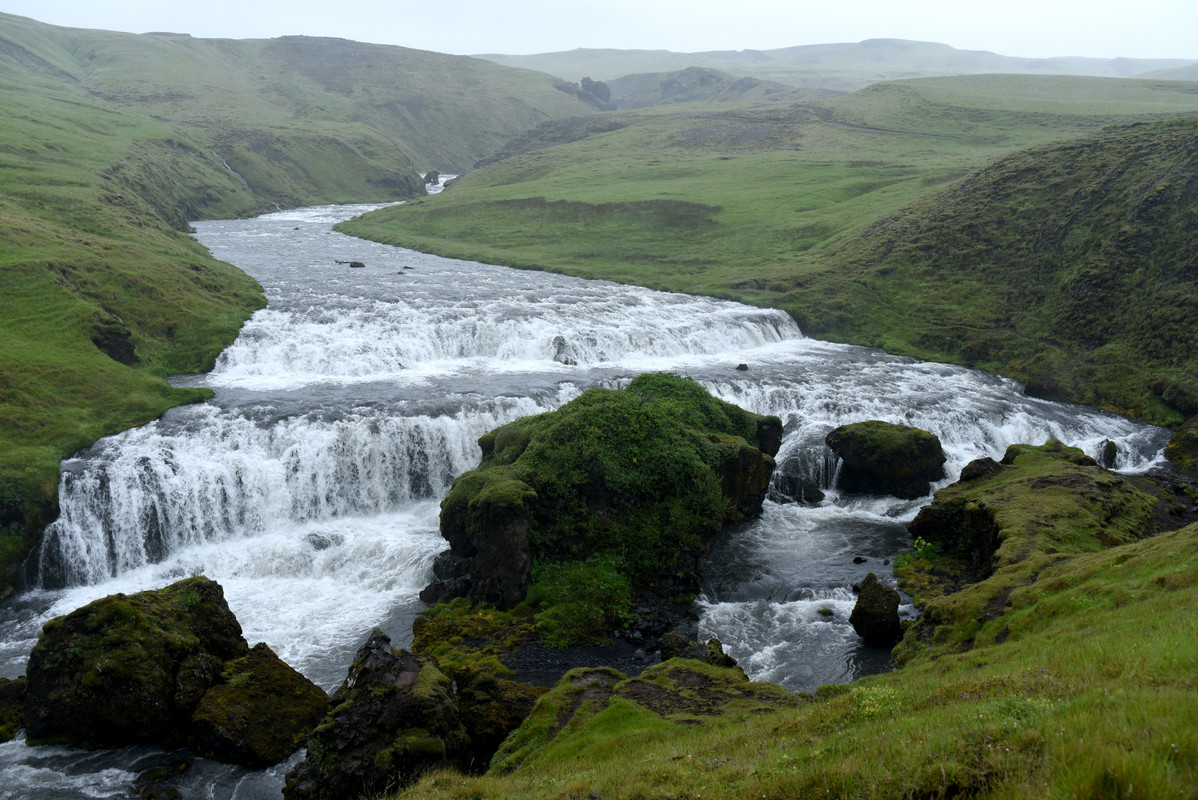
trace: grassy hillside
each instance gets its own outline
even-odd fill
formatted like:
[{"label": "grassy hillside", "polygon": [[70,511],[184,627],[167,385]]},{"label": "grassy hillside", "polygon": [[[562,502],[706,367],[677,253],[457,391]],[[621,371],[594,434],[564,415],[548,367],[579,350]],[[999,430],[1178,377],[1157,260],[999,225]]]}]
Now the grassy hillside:
[{"label": "grassy hillside", "polygon": [[[462,177],[449,191],[344,224],[341,230],[365,237],[455,256],[729,297],[788,309],[812,333],[925,357],[976,364],[1027,379],[1040,369],[1029,356],[1040,349],[1044,325],[1011,334],[1001,311],[974,312],[988,300],[989,279],[1001,286],[1012,276],[974,269],[967,286],[937,289],[941,277],[873,265],[855,242],[876,222],[1018,149],[1096,134],[1111,123],[1151,120],[1198,112],[1198,85],[1178,82],[1009,76],[975,76],[882,83],[845,97],[822,99],[787,108],[719,110],[685,106],[612,113],[581,123],[553,123],[507,148],[507,158]],[[1142,371],[1130,396],[1112,392],[1083,365],[1060,386],[1063,395],[1125,409],[1161,421],[1176,422],[1187,406],[1176,389],[1189,367],[1177,348],[1162,361],[1135,362],[1127,369]],[[934,306],[943,314],[956,307],[981,330],[961,347],[962,333],[927,315]],[[1088,171],[1075,179],[1105,184],[1112,157],[1083,162]],[[886,292],[918,289],[924,279],[927,303],[891,302]],[[1061,310],[1029,300],[1017,313],[1029,320]],[[1108,338],[1143,336],[1143,326],[1119,331],[1107,320]],[[1092,218],[1093,245],[1101,243],[1104,220]],[[1004,226],[1005,219],[973,219],[973,226]],[[1053,216],[1026,215],[1023,220],[1053,226]],[[1120,302],[1117,317],[1131,320],[1138,312]],[[1154,169],[1170,169],[1158,164],[1139,177],[1152,185]],[[1182,225],[1183,217],[1170,217],[1151,224]],[[973,199],[979,212],[989,206],[984,193]],[[995,352],[970,349],[983,338]],[[1084,351],[1062,345],[1061,358]],[[1135,193],[1135,169],[1128,171],[1129,191]],[[1051,163],[1056,154],[1027,155]],[[1079,148],[1101,148],[1106,137]],[[1177,247],[1185,246],[1185,236],[1173,235]],[[1119,291],[1103,295],[1119,304]],[[1029,197],[1012,203],[1043,202]]]},{"label": "grassy hillside", "polygon": [[1194,62],[1175,59],[1014,58],[984,51],[959,50],[944,44],[894,39],[874,39],[853,43],[818,44],[768,50],[718,51],[683,53],[660,50],[577,49],[569,51],[528,55],[491,54],[478,56],[504,65],[538,70],[576,82],[585,76],[605,81],[637,73],[670,72],[696,66],[724,71],[738,77],[753,77],[807,89],[837,92],[851,91],[876,82],[907,78],[998,73],[1088,76],[1093,77],[1133,77],[1149,71],[1183,67]]},{"label": "grassy hillside", "polygon": [[[990,474],[941,490],[931,507],[960,505],[996,526],[989,576],[932,601],[896,651],[906,661],[897,671],[838,686],[825,686],[793,708],[738,708],[712,701],[729,693],[748,701],[748,693],[712,669],[679,685],[659,680],[671,665],[656,668],[648,679],[620,681],[604,693],[599,684],[572,685],[570,675],[543,699],[481,777],[444,772],[428,776],[397,798],[771,798],[1058,798],[1191,797],[1198,782],[1198,628],[1185,622],[1185,610],[1198,601],[1198,524],[1147,538],[1154,499],[1070,449],[1053,442],[1043,447],[1014,446]],[[924,553],[904,555],[899,572],[955,570],[951,546],[940,556],[925,544]],[[695,661],[672,674],[701,669]]]}]

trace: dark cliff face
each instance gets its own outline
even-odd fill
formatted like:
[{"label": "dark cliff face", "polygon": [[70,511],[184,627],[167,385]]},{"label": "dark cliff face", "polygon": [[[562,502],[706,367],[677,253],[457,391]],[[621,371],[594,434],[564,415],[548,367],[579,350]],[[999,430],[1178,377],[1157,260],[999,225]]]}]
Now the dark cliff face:
[{"label": "dark cliff face", "polygon": [[697,563],[720,527],[760,512],[781,438],[781,420],[752,414],[714,398],[691,380],[669,375],[643,375],[622,391],[593,389],[556,412],[518,420],[482,437],[483,461],[479,468],[458,478],[442,506],[441,528],[457,566],[445,574],[468,575],[469,596],[509,608],[522,600],[538,569],[602,557],[631,579],[634,590],[670,583],[680,574],[697,581]]}]

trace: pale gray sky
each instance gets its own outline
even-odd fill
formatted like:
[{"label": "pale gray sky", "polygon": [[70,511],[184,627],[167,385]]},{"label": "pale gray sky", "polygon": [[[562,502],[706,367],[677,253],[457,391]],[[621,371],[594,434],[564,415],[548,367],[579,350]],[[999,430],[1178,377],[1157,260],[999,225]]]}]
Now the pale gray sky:
[{"label": "pale gray sky", "polygon": [[316,3],[300,0],[193,0],[184,3],[149,0],[0,0],[0,10],[56,25],[132,32],[173,31],[200,37],[265,38],[296,34],[330,36],[459,54],[488,53],[524,54],[586,48],[655,49],[681,51],[764,49],[885,37],[942,42],[959,48],[1030,57],[1070,56],[1198,59],[1198,0],[1001,0],[995,3],[972,0],[603,0],[332,0]]}]

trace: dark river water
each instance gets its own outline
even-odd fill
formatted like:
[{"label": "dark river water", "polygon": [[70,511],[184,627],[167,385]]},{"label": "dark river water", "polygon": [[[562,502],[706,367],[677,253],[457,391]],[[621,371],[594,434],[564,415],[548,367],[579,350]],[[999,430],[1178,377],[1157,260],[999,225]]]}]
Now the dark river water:
[{"label": "dark river water", "polygon": [[[725,400],[785,421],[780,467],[829,485],[835,468],[822,439],[842,423],[872,419],[917,426],[939,435],[948,456],[946,485],[975,457],[1000,457],[1009,444],[1057,438],[1095,455],[1106,438],[1119,444],[1119,470],[1142,471],[1159,461],[1168,432],[1087,408],[1026,398],[1017,384],[995,376],[807,339],[786,314],[726,302],[424,255],[336,234],[331,224],[372,207],[303,208],[248,220],[196,223],[198,241],[261,281],[269,299],[209,374],[178,381],[215,390],[214,401],[171,411],[162,420],[106,439],[63,464],[60,520],[48,529],[37,562],[42,583],[0,609],[0,677],[20,676],[43,622],[102,596],[159,587],[199,573],[220,581],[251,645],[261,640],[328,691],[339,685],[358,645],[375,625],[405,646],[433,558],[445,546],[437,532],[438,505],[454,477],[478,463],[477,437],[501,423],[558,407],[591,386],[620,386],[644,371],[687,374]],[[854,599],[850,586],[872,571],[892,583],[891,562],[908,544],[904,525],[928,499],[845,496],[831,489],[817,506],[767,501],[762,518],[725,532],[708,557],[699,608],[703,635],[717,636],[752,677],[803,691],[887,667],[888,654],[862,647],[847,621]],[[0,798],[131,797],[139,772],[187,762],[170,780],[185,798],[278,798],[288,764],[256,772],[147,748],[98,753],[26,747],[21,739],[0,746]]]}]

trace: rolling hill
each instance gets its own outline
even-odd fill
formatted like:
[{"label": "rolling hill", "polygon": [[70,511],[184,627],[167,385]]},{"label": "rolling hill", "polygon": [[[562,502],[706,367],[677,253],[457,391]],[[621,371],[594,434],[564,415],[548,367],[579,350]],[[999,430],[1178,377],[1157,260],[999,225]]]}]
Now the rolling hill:
[{"label": "rolling hill", "polygon": [[586,76],[596,80],[609,81],[630,74],[678,71],[693,66],[724,71],[734,76],[768,80],[795,87],[834,93],[852,91],[876,82],[908,78],[1001,73],[1086,76],[1093,77],[1133,77],[1149,71],[1184,67],[1195,62],[1175,59],[1015,58],[984,51],[960,50],[945,44],[894,39],[872,39],[854,43],[818,44],[768,50],[717,51],[682,53],[660,50],[585,49],[529,55],[486,54],[478,56],[501,64],[543,71],[575,82]]}]

